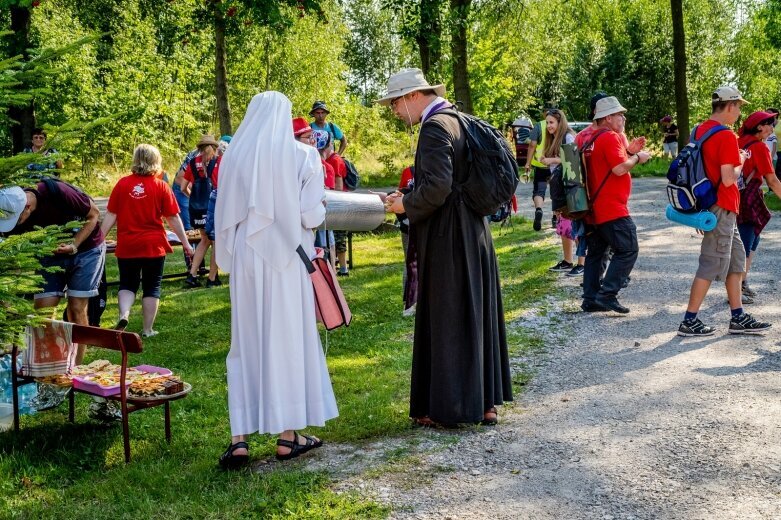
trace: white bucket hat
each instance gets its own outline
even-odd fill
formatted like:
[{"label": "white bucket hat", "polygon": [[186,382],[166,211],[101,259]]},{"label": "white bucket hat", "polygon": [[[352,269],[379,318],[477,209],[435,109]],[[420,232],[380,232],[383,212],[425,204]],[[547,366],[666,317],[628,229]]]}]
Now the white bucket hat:
[{"label": "white bucket hat", "polygon": [[404,69],[394,74],[388,79],[387,90],[386,95],[375,102],[384,106],[389,106],[392,100],[400,97],[414,91],[425,90],[434,90],[437,95],[442,97],[446,94],[444,84],[430,85],[424,76],[421,70],[416,68],[410,68]]},{"label": "white bucket hat", "polygon": [[17,186],[0,190],[0,233],[6,233],[11,231],[17,225],[19,218],[27,203],[27,197],[24,191]]},{"label": "white bucket hat", "polygon": [[603,118],[614,114],[627,112],[627,109],[620,104],[617,98],[613,96],[609,96],[598,100],[595,107],[595,113],[593,119],[595,120]]}]

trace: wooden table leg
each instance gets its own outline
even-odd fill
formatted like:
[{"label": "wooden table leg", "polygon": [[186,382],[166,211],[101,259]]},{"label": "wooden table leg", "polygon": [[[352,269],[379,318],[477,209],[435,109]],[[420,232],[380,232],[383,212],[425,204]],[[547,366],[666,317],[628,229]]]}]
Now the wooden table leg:
[{"label": "wooden table leg", "polygon": [[169,444],[171,441],[171,437],[170,414],[170,405],[167,400],[164,404],[165,426],[165,432],[166,440]]}]

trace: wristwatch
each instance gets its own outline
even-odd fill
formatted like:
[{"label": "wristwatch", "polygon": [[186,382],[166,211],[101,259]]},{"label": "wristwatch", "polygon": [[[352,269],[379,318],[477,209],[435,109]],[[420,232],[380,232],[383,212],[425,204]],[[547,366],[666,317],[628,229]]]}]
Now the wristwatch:
[{"label": "wristwatch", "polygon": [[78,252],[78,246],[74,243],[76,242],[71,242],[72,252],[71,251],[70,255],[76,255]]}]

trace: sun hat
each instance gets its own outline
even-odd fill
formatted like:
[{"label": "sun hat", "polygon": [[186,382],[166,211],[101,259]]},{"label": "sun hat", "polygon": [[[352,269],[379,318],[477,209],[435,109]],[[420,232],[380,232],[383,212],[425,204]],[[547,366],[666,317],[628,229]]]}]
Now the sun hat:
[{"label": "sun hat", "polygon": [[741,93],[737,88],[729,86],[720,86],[712,95],[712,101],[719,101],[723,102],[736,101],[741,101],[745,103],[749,102],[743,98]]},{"label": "sun hat", "polygon": [[0,233],[5,233],[9,232],[17,225],[19,218],[27,203],[27,197],[24,191],[18,185],[0,190]]},{"label": "sun hat", "polygon": [[597,101],[593,118],[595,120],[619,113],[623,113],[627,111],[619,102],[617,98],[613,96],[608,96]]},{"label": "sun hat", "polygon": [[755,129],[758,125],[764,121],[769,120],[775,120],[775,114],[765,111],[756,111],[748,116],[744,121],[739,130],[739,135],[743,135],[749,130]]},{"label": "sun hat", "polygon": [[400,71],[390,76],[387,85],[386,94],[375,102],[383,106],[389,106],[392,100],[400,97],[412,92],[422,90],[434,90],[437,95],[442,97],[446,94],[444,84],[430,85],[424,76],[421,70],[417,68],[408,68]]},{"label": "sun hat", "polygon": [[660,123],[671,123],[672,121],[672,117],[669,115],[667,115],[660,119]]},{"label": "sun hat", "polygon": [[330,114],[330,111],[328,110],[324,101],[318,101],[320,100],[316,101],[315,101],[309,113],[310,116],[312,116],[316,110],[322,110],[327,113],[325,114]]},{"label": "sun hat", "polygon": [[302,117],[292,118],[293,131],[294,137],[299,137],[299,136],[312,131],[312,129],[306,119]]},{"label": "sun hat", "polygon": [[208,134],[204,134],[200,139],[196,146],[199,149],[205,146],[210,146],[219,147],[219,144],[213,136]]}]

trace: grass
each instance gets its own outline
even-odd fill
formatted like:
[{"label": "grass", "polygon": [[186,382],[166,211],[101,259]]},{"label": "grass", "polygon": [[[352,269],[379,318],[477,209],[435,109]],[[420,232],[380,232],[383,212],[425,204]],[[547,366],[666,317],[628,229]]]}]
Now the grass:
[{"label": "grass", "polygon": [[781,211],[781,200],[772,191],[768,191],[765,196],[765,202],[768,208],[772,211]]},{"label": "grass", "polygon": [[[184,291],[179,280],[166,281],[156,327],[161,335],[146,340],[144,353],[131,357],[132,364],[144,363],[168,367],[194,386],[189,398],[172,403],[173,443],[164,442],[162,408],[138,412],[130,417],[133,462],[124,465],[121,430],[117,425],[104,426],[86,418],[89,397],[78,395],[76,424],[67,423],[65,408],[22,418],[21,434],[0,433],[0,518],[317,518],[383,518],[389,509],[357,495],[332,491],[332,478],[326,472],[310,471],[297,462],[259,473],[224,473],[216,469],[216,460],[229,439],[224,361],[229,347],[230,313],[228,287]],[[388,436],[409,435],[408,394],[413,320],[401,316],[401,254],[398,234],[360,234],[354,241],[356,269],[342,284],[355,316],[352,326],[329,334],[328,364],[341,416],[315,432],[328,442],[361,443]],[[549,293],[547,266],[557,255],[554,244],[542,241],[526,222],[514,218],[513,229],[493,229],[503,282],[506,319],[515,320]],[[509,341],[514,355],[539,345],[540,339],[519,327],[508,327]],[[254,435],[250,443],[252,457],[265,460],[273,455],[274,438]],[[109,290],[109,308],[103,318],[104,327],[116,321],[116,288]],[[169,256],[167,271],[183,271],[181,253]],[[411,462],[402,450],[386,454],[388,463]],[[140,330],[140,310],[135,306],[128,330]],[[113,357],[95,349],[88,352],[87,360]],[[109,260],[108,278],[117,279],[114,257]],[[516,390],[528,380],[528,374],[517,375]]]},{"label": "grass", "polygon": [[631,170],[632,177],[665,177],[671,163],[670,159],[659,157],[654,157],[646,163],[637,165]]}]

